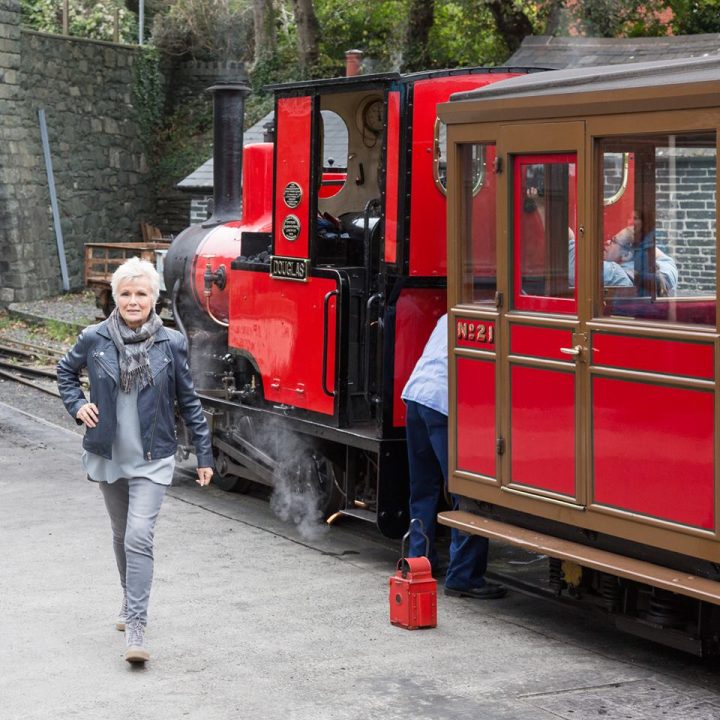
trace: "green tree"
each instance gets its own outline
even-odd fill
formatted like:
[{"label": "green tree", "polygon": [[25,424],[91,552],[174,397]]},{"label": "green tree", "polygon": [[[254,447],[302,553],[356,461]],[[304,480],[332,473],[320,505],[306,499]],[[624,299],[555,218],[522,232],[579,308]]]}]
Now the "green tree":
[{"label": "green tree", "polygon": [[675,34],[685,34],[716,33],[720,32],[720,0],[676,0],[669,3],[673,11],[674,16],[671,25]]}]

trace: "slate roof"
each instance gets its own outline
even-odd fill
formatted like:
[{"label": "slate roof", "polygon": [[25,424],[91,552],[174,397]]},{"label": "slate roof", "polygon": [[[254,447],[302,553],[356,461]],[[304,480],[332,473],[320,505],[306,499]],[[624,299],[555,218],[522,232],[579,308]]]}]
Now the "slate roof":
[{"label": "slate roof", "polygon": [[[328,160],[333,159],[336,167],[344,167],[347,156],[347,129],[339,116],[334,113],[326,111],[321,111],[324,120],[325,152],[324,163],[328,166]],[[212,157],[177,184],[177,188],[195,193],[212,194],[213,188],[213,159]],[[243,146],[264,141],[265,125],[274,120],[274,112],[272,111],[252,126],[244,131]]]},{"label": "slate roof", "polygon": [[697,35],[633,38],[607,38],[532,36],[525,38],[520,47],[506,62],[507,66],[557,69],[591,67],[606,65],[677,59],[691,57],[700,57],[720,54],[720,34],[702,34]]}]

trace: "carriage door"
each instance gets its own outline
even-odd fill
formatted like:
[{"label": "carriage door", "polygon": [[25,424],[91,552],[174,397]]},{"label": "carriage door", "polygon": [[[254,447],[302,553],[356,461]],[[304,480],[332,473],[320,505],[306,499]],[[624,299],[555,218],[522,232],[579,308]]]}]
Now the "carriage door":
[{"label": "carriage door", "polygon": [[[579,203],[579,180],[582,176],[581,160],[582,123],[539,125],[529,138],[526,127],[522,137],[515,138],[511,127],[504,154],[507,164],[507,210],[500,222],[507,216],[508,261],[506,276],[508,301],[502,301],[499,386],[500,406],[498,449],[500,455],[502,488],[507,491],[544,497],[553,502],[581,506],[586,499],[577,459],[584,418],[577,405],[585,379],[581,377],[587,350],[587,340],[578,310],[579,286],[576,270],[578,251],[582,245],[584,232]],[[548,153],[547,148],[559,148]]]}]

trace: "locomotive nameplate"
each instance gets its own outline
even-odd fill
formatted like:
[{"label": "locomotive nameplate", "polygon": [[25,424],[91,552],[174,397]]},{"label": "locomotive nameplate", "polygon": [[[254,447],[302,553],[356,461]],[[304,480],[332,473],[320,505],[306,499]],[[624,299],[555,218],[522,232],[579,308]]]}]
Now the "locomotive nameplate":
[{"label": "locomotive nameplate", "polygon": [[284,279],[304,282],[308,282],[309,270],[309,260],[288,257],[272,256],[270,266],[270,277],[276,279]]},{"label": "locomotive nameplate", "polygon": [[302,194],[302,189],[298,183],[291,181],[285,187],[283,193],[283,198],[286,205],[287,206],[292,209],[297,208],[301,201],[303,193]]},{"label": "locomotive nameplate", "polygon": [[282,224],[282,235],[289,241],[294,241],[299,237],[301,229],[301,222],[297,216],[290,214],[285,217]]},{"label": "locomotive nameplate", "polygon": [[479,348],[491,350],[494,349],[495,337],[495,323],[491,321],[476,320],[472,320],[461,318],[456,318],[456,343],[458,347],[475,348]]}]

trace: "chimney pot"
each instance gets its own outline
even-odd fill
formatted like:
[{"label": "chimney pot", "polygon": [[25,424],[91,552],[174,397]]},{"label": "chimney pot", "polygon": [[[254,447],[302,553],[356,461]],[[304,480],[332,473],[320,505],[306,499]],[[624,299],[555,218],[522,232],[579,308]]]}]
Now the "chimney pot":
[{"label": "chimney pot", "polygon": [[352,49],[345,52],[346,60],[346,77],[353,77],[361,74],[361,69],[363,54],[362,50]]}]

